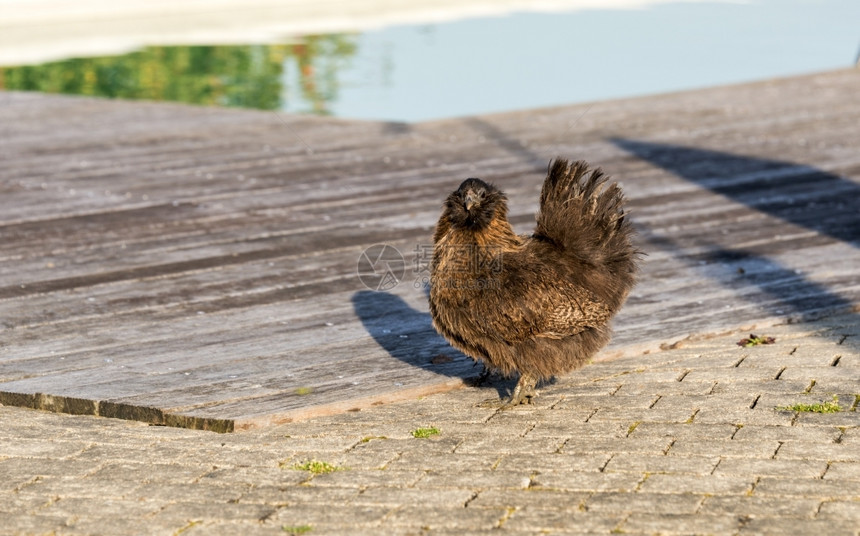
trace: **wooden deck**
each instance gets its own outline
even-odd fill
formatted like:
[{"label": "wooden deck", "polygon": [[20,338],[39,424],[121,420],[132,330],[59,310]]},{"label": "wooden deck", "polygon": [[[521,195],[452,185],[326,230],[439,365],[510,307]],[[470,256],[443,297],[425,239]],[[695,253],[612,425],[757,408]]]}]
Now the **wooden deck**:
[{"label": "wooden deck", "polygon": [[[860,70],[846,70],[784,80],[642,98],[416,124],[374,123],[173,105],[0,92],[0,403],[120,417],[173,425],[229,431],[356,408],[455,387],[479,370],[432,331],[422,282],[426,247],[444,196],[469,175],[491,180],[509,192],[512,220],[522,233],[530,230],[543,174],[552,155],[586,159],[610,172],[627,190],[645,258],[640,283],[616,323],[616,337],[600,359],[633,354],[736,328],[757,329],[780,320],[858,309],[860,300]],[[403,281],[388,293],[368,290],[356,274],[361,251],[374,244],[392,244],[404,257]]]}]

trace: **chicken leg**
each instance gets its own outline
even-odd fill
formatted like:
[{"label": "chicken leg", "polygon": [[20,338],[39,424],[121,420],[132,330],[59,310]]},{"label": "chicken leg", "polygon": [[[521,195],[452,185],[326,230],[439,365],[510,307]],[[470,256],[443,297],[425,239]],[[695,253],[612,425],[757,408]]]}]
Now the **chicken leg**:
[{"label": "chicken leg", "polygon": [[483,407],[495,407],[501,409],[510,409],[519,405],[532,404],[534,399],[537,395],[535,388],[537,382],[537,378],[526,373],[521,373],[520,377],[510,397],[502,400],[494,399],[490,399],[480,404]]},{"label": "chicken leg", "polygon": [[511,396],[501,407],[503,409],[509,409],[522,404],[532,404],[533,400],[537,395],[535,388],[537,382],[537,378],[527,373],[521,373],[518,381]]}]

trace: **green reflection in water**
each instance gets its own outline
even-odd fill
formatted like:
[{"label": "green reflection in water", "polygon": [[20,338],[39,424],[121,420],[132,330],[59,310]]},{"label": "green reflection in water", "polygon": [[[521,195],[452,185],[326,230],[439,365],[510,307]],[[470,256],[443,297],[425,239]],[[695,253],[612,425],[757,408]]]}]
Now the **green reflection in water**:
[{"label": "green reflection in water", "polygon": [[[329,105],[338,97],[338,73],[356,52],[355,36],[340,34],[307,37],[293,44],[206,46],[153,46],[121,56],[78,58],[30,66],[0,67],[0,89],[61,93],[114,98],[174,101],[204,105],[269,109],[283,109],[329,115]],[[293,63],[298,76],[293,83],[298,87],[288,87],[283,71],[288,63]]]}]

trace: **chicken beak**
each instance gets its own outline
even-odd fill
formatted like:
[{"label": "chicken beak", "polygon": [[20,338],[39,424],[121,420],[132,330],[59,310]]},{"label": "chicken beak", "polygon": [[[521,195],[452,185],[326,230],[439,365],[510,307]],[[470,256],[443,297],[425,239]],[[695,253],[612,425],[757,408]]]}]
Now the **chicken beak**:
[{"label": "chicken beak", "polygon": [[472,190],[467,190],[464,203],[465,208],[468,212],[476,203],[476,196]]}]

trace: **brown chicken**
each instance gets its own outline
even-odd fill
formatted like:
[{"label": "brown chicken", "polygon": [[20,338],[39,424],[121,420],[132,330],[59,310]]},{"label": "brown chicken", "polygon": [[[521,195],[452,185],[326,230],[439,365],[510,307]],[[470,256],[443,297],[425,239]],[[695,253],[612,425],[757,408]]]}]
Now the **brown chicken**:
[{"label": "brown chicken", "polygon": [[434,253],[431,267],[430,310],[435,328],[456,348],[507,377],[518,371],[519,381],[503,408],[532,402],[537,382],[579,368],[610,340],[610,319],[621,307],[634,283],[638,253],[630,242],[634,231],[623,210],[624,196],[616,183],[609,184],[601,169],[589,170],[586,162],[551,161],[542,189],[536,228],[531,236],[516,236],[507,218],[507,197],[497,187],[475,178],[467,179],[447,198],[434,235]]}]

